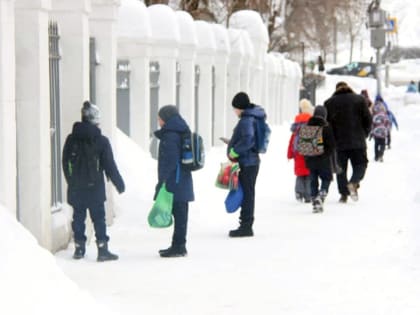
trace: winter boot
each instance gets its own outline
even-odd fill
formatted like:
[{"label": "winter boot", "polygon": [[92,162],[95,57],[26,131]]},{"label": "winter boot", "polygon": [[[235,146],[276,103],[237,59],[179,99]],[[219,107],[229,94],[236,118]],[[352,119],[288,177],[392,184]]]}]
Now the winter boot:
[{"label": "winter boot", "polygon": [[323,212],[323,206],[321,198],[318,196],[314,198],[312,202],[313,208],[313,213],[319,213]]},{"label": "winter boot", "polygon": [[251,226],[243,226],[241,225],[238,229],[234,230],[231,230],[229,233],[229,237],[252,237],[254,234]]},{"label": "winter boot", "polygon": [[358,194],[357,190],[359,187],[360,186],[356,183],[349,183],[347,186],[348,189],[350,193],[350,198],[354,201],[358,201]]},{"label": "winter boot", "polygon": [[97,261],[100,262],[115,260],[118,260],[119,257],[108,250],[108,243],[105,241],[97,241],[98,252]]},{"label": "winter boot", "polygon": [[319,195],[319,196],[321,199],[321,200],[323,204],[326,198],[327,194],[328,193],[324,190],[320,190]]},{"label": "winter boot", "polygon": [[305,201],[304,200],[303,197],[301,193],[297,193],[296,191],[295,195],[296,201],[301,202]]},{"label": "winter boot", "polygon": [[73,255],[73,259],[80,259],[84,257],[86,248],[85,247],[85,242],[81,241],[75,241],[75,250]]},{"label": "winter boot", "polygon": [[347,201],[347,197],[348,199],[347,195],[341,195],[339,201],[339,203],[346,203]]},{"label": "winter boot", "polygon": [[164,258],[177,257],[183,257],[187,255],[187,251],[185,245],[177,246],[173,245],[167,249],[159,250],[159,255]]}]

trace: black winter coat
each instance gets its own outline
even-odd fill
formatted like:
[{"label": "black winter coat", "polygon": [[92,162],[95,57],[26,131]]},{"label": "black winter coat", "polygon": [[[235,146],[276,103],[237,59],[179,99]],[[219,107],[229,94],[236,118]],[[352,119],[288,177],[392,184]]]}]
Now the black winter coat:
[{"label": "black winter coat", "polygon": [[190,129],[182,117],[178,113],[165,123],[161,129],[154,132],[155,136],[160,140],[158,154],[158,185],[157,183],[154,199],[155,199],[162,184],[165,182],[167,190],[174,194],[174,202],[186,202],[194,200],[193,182],[191,172],[181,168],[181,138],[184,133],[190,132]]},{"label": "black winter coat", "polygon": [[[100,168],[112,182],[120,194],[125,190],[125,185],[114,160],[111,146],[108,138],[102,135],[100,129],[96,126],[88,122],[76,122],[73,126],[72,132],[66,139],[63,150],[62,162],[63,170],[67,182],[69,182],[69,171],[68,167],[71,150],[71,143],[73,138],[86,139],[95,139],[97,152],[99,157],[100,164]],[[106,198],[104,178],[102,175],[101,178],[94,186],[87,189],[73,189],[69,184],[67,191],[67,202],[74,207],[84,207],[88,208],[92,206],[96,206],[105,202]]]},{"label": "black winter coat", "polygon": [[364,97],[354,93],[349,87],[344,87],[337,90],[324,104],[327,110],[327,120],[332,127],[334,136],[336,141],[337,151],[356,149],[366,149],[366,139],[370,133],[372,117],[366,105]]},{"label": "black winter coat", "polygon": [[312,116],[308,121],[307,125],[312,126],[323,126],[323,131],[322,133],[324,149],[324,154],[317,156],[305,156],[306,167],[310,169],[315,169],[319,170],[324,169],[332,169],[331,160],[332,154],[334,153],[335,147],[335,141],[332,129],[327,122],[323,119],[316,116]]}]

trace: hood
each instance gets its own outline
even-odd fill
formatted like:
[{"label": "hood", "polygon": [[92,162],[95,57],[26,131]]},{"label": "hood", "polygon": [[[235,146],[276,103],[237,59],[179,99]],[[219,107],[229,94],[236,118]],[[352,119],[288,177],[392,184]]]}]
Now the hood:
[{"label": "hood", "polygon": [[307,122],[312,116],[311,114],[307,113],[301,113],[295,116],[295,121],[293,122],[298,123]]},{"label": "hood", "polygon": [[266,114],[264,110],[261,106],[255,105],[253,107],[246,109],[242,112],[242,117],[249,116],[257,118],[266,118]]},{"label": "hood", "polygon": [[96,126],[88,122],[77,122],[73,124],[72,133],[72,134],[75,138],[82,139],[93,139],[97,137],[101,136],[101,130]]},{"label": "hood", "polygon": [[181,133],[185,133],[190,132],[190,130],[187,124],[183,118],[178,114],[177,114],[173,116],[162,126],[162,128],[154,132],[155,136],[160,139],[161,138],[163,133],[169,131]]}]

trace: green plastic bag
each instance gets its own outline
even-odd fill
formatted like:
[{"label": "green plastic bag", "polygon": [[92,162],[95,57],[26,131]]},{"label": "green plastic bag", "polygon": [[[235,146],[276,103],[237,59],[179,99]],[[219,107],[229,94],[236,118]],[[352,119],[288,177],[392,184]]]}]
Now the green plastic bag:
[{"label": "green plastic bag", "polygon": [[173,193],[167,191],[165,184],[162,184],[152,208],[148,216],[148,222],[151,227],[158,228],[163,228],[171,226],[173,221],[172,217],[173,197]]}]

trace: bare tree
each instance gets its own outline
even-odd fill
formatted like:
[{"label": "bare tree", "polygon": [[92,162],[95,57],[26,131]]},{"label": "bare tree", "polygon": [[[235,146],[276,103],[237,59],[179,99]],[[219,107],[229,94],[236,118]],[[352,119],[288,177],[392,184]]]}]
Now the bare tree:
[{"label": "bare tree", "polygon": [[148,6],[156,4],[163,4],[168,5],[169,1],[170,0],[144,0],[145,5]]}]

